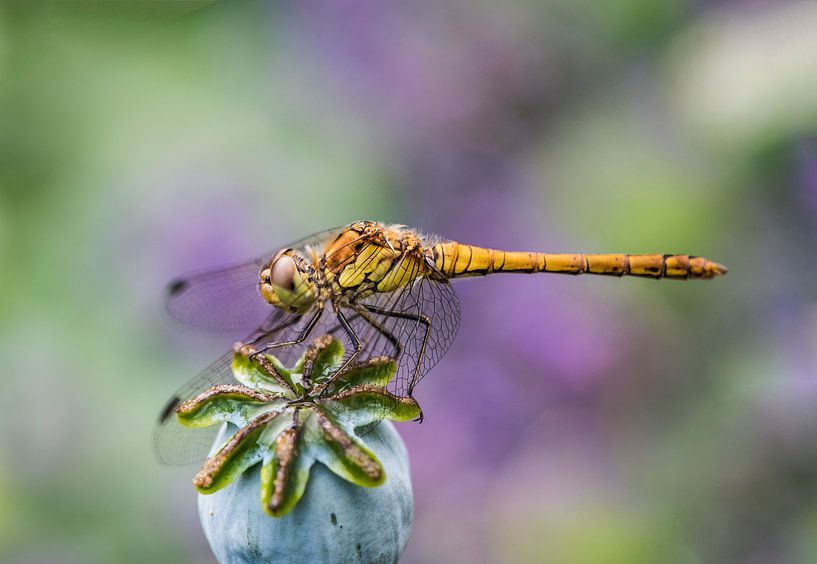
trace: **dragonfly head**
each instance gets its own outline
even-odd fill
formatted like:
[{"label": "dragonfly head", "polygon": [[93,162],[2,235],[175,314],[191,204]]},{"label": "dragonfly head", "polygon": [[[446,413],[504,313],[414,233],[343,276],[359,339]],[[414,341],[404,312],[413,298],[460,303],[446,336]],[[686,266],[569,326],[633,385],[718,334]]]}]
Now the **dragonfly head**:
[{"label": "dragonfly head", "polygon": [[303,313],[309,310],[314,303],[318,294],[316,284],[310,277],[306,260],[291,249],[286,249],[276,254],[271,260],[269,266],[260,271],[260,291],[265,300],[279,308],[294,313]]}]

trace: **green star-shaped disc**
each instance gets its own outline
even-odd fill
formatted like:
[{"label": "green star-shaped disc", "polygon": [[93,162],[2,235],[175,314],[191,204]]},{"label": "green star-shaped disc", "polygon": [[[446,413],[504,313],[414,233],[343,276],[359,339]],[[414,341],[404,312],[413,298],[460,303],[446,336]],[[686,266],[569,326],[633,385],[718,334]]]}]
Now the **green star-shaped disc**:
[{"label": "green star-shaped disc", "polygon": [[261,500],[265,511],[274,516],[282,516],[292,509],[304,493],[312,466],[317,460],[343,478],[362,486],[371,487],[381,485],[386,478],[381,463],[359,435],[357,431],[385,418],[401,421],[417,418],[422,412],[414,398],[396,396],[386,389],[396,370],[396,361],[389,357],[375,357],[348,366],[336,374],[343,363],[344,349],[340,341],[326,334],[314,340],[293,367],[287,368],[272,354],[248,354],[242,347],[236,350],[232,365],[233,375],[239,383],[214,386],[177,407],[176,414],[181,424],[192,427],[230,423],[240,428],[205,463],[193,482],[201,493],[212,493],[228,485],[243,472],[261,462]]}]

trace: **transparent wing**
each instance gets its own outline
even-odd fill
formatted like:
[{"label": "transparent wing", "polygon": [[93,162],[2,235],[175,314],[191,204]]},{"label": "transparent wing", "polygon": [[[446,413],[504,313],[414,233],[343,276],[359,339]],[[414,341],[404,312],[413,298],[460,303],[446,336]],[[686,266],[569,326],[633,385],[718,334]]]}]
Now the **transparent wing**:
[{"label": "transparent wing", "polygon": [[260,272],[263,264],[269,257],[251,260],[245,263],[201,272],[178,278],[169,284],[167,289],[166,308],[172,318],[183,325],[194,328],[210,331],[235,330],[248,330],[258,326],[270,312],[273,307],[263,299],[258,290]]},{"label": "transparent wing", "polygon": [[[229,351],[222,356],[173,394],[160,412],[153,434],[154,451],[160,462],[169,465],[183,465],[201,461],[206,457],[219,430],[219,425],[203,428],[189,428],[178,423],[175,412],[176,406],[218,384],[236,383],[232,375],[231,365],[233,352]],[[246,343],[252,342],[257,350],[262,350],[266,345],[294,340],[309,323],[312,312],[302,316],[276,310],[256,331],[242,341]],[[343,338],[344,331],[332,311],[325,311],[303,344],[277,348],[270,350],[285,366],[293,366],[313,339],[321,334],[330,334]]]},{"label": "transparent wing", "polygon": [[161,411],[158,422],[154,430],[153,441],[154,452],[162,463],[170,465],[183,465],[199,461],[205,458],[219,430],[219,426],[200,428],[188,428],[179,424],[175,415],[175,408],[184,401],[215,385],[233,382],[230,370],[232,359],[232,351],[226,353],[173,395]]},{"label": "transparent wing", "polygon": [[[259,291],[259,273],[275,252],[270,252],[257,258],[234,265],[201,271],[180,277],[171,282],[167,288],[166,308],[171,317],[184,326],[209,331],[253,330],[269,315],[273,307],[264,300]],[[321,244],[343,228],[336,228],[312,235],[283,247],[305,252],[309,249],[320,248]]]},{"label": "transparent wing", "polygon": [[[219,430],[219,426],[200,428],[184,427],[178,423],[175,413],[176,406],[215,385],[235,382],[232,375],[231,366],[233,352],[228,351],[173,394],[160,412],[154,431],[153,440],[154,451],[157,457],[162,463],[170,465],[182,465],[204,460]],[[245,339],[245,342],[258,341],[258,348],[269,342],[290,340],[301,331],[303,321],[300,315],[295,315],[276,310],[256,331]],[[282,359],[292,356],[292,352],[286,351]]]},{"label": "transparent wing", "polygon": [[[167,310],[175,320],[190,327],[207,330],[253,330],[243,342],[254,342],[258,350],[268,344],[293,340],[301,333],[309,318],[288,313],[273,307],[262,298],[258,289],[260,270],[274,253],[269,253],[258,258],[237,265],[209,270],[179,278],[168,286]],[[154,451],[161,462],[171,465],[182,465],[204,460],[218,432],[218,426],[203,428],[187,428],[178,423],[175,414],[175,406],[215,385],[234,382],[231,371],[232,351],[229,351],[177,391],[162,409],[153,436]],[[342,227],[324,231],[290,244],[283,248],[292,248],[305,254],[320,253],[322,246],[341,231]],[[293,364],[300,354],[301,347],[287,347],[273,351],[286,364]],[[317,328],[327,332],[336,332],[340,326],[325,318]]]}]

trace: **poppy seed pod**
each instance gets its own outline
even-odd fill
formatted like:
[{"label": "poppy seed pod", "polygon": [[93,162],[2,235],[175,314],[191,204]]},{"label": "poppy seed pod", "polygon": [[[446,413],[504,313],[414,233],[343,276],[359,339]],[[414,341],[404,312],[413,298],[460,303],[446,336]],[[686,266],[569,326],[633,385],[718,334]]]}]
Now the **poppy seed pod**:
[{"label": "poppy seed pod", "polygon": [[[200,495],[198,505],[201,522],[212,550],[220,563],[258,563],[263,562],[302,563],[397,562],[407,543],[411,530],[413,504],[408,455],[403,441],[390,422],[384,420],[366,435],[366,443],[382,464],[386,477],[382,486],[364,487],[346,480],[319,463],[313,464],[304,495],[291,511],[281,517],[271,517],[258,501],[261,484],[260,472],[251,470],[244,473],[231,484],[211,494]],[[235,430],[225,427],[215,444],[223,444]]]}]

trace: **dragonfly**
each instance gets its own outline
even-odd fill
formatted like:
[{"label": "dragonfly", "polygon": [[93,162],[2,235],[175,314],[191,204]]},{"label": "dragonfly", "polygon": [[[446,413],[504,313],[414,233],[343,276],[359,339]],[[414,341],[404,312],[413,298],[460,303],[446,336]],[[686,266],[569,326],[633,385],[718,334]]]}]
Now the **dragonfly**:
[{"label": "dragonfly", "polygon": [[390,225],[374,221],[358,221],[305,238],[246,262],[178,278],[169,285],[166,307],[171,317],[183,325],[206,330],[247,330],[249,335],[173,395],[161,412],[154,436],[154,449],[162,463],[185,464],[204,459],[218,430],[182,428],[173,417],[176,406],[215,385],[233,382],[230,367],[234,353],[256,356],[267,352],[283,359],[313,335],[329,334],[344,337],[351,345],[336,375],[353,362],[384,355],[397,360],[397,370],[389,391],[400,397],[411,397],[416,386],[448,350],[459,328],[460,302],[450,283],[451,279],[505,273],[551,273],[641,277],[657,279],[710,279],[727,273],[727,268],[706,258],[685,254],[602,254],[521,252],[479,247],[427,235],[404,225]]}]

